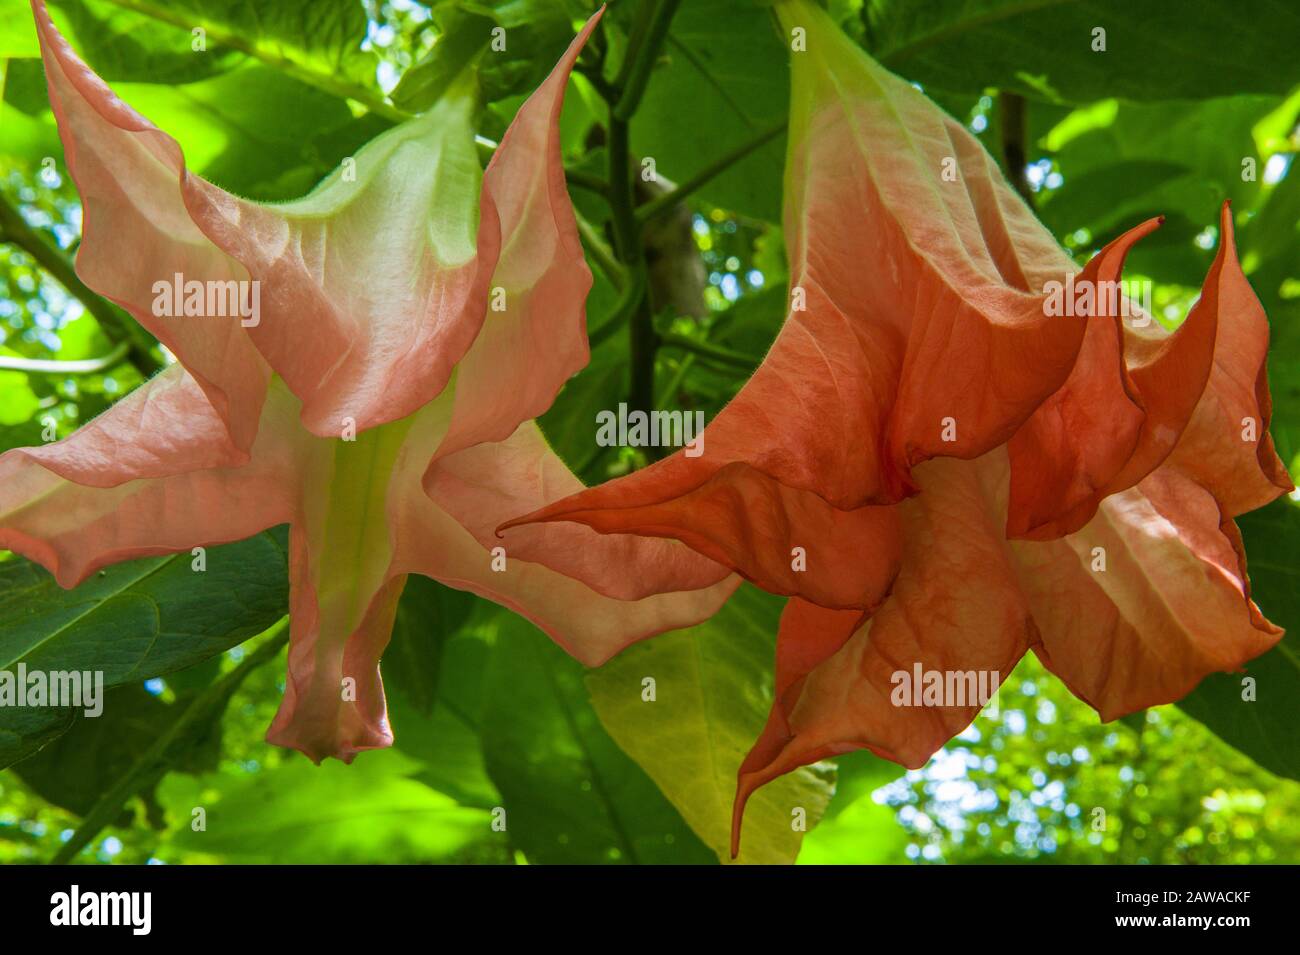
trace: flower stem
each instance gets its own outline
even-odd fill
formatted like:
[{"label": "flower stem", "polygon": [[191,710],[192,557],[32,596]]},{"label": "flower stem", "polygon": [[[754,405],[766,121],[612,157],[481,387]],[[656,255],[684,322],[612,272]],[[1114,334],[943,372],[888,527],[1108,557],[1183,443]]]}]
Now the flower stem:
[{"label": "flower stem", "polygon": [[631,118],[639,105],[673,17],[681,0],[658,0],[653,9],[643,37],[624,72],[619,98],[611,111],[613,117],[625,121]]}]

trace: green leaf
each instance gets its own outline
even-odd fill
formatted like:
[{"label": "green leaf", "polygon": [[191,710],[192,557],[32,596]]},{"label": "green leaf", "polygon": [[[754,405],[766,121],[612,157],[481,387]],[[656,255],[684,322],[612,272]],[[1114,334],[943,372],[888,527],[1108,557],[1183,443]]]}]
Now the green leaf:
[{"label": "green leaf", "polygon": [[[165,848],[202,853],[224,862],[293,864],[350,863],[419,863],[453,861],[467,852],[487,850],[489,861],[505,861],[504,837],[492,832],[489,812],[463,807],[412,778],[419,764],[393,749],[362,754],[352,766],[330,760],[318,767],[295,755],[275,769],[215,774],[197,779],[172,774],[159,786],[159,796],[174,826]],[[206,810],[206,829],[196,832],[191,821],[196,806]]]},{"label": "green leaf", "polygon": [[426,110],[449,89],[454,80],[487,48],[495,22],[492,18],[453,10],[446,19],[443,30],[433,48],[425,58],[406,72],[390,97],[395,106],[415,114]]},{"label": "green leaf", "polygon": [[[1177,705],[1212,730],[1218,736],[1275,774],[1300,781],[1300,735],[1296,731],[1296,703],[1300,696],[1300,509],[1284,498],[1266,507],[1236,519],[1246,544],[1253,597],[1268,618],[1288,631],[1282,642],[1267,653],[1245,665],[1243,674],[1214,674],[1203,680],[1196,690]],[[1243,678],[1254,679],[1256,700],[1243,700]]]},{"label": "green leaf", "polygon": [[[232,50],[290,69],[375,86],[376,54],[361,48],[368,28],[364,5],[353,0],[77,0],[68,3],[69,11],[83,5],[106,22],[108,31],[119,30],[123,35],[156,37],[151,47],[169,47],[193,63],[223,59]],[[131,63],[132,77],[159,81],[167,79],[157,67],[146,69]],[[99,62],[87,56],[88,62],[107,79],[129,78],[101,70]],[[195,30],[202,30],[204,50],[194,51]]]},{"label": "green leaf", "polygon": [[32,421],[40,406],[39,400],[28,385],[28,376],[22,372],[0,369],[0,426],[8,428],[24,425]]},{"label": "green leaf", "polygon": [[605,731],[587,699],[581,667],[527,621],[503,611],[497,618],[496,643],[488,671],[482,725],[482,740],[488,771],[503,796],[510,841],[535,863],[683,863],[712,861],[709,853],[641,769],[627,757]]},{"label": "green leaf", "polygon": [[855,800],[833,818],[824,820],[804,838],[798,864],[840,865],[893,864],[908,862],[904,852],[909,842],[908,833],[898,822],[894,809],[875,801],[868,795]]},{"label": "green leaf", "polygon": [[[1293,53],[1293,38],[1300,33],[1300,9],[1268,0],[1240,0],[1228,7],[1214,0],[1187,0],[1173,5],[1163,0],[1091,0],[1085,3],[1026,3],[1021,0],[938,0],[922,4],[907,0],[874,0],[864,7],[869,49],[886,67],[922,84],[957,91],[1005,88],[1048,99],[1080,103],[1108,97],[1142,101],[1203,98],[1244,93],[1285,93],[1300,80],[1300,62]],[[1105,51],[1094,51],[1094,29],[1105,29]]]},{"label": "green leaf", "polygon": [[[3,130],[5,159],[20,159],[32,167],[37,167],[45,157],[62,157],[62,147],[52,115],[47,111],[43,116],[33,117],[22,111],[6,100],[0,101],[0,130]],[[10,61],[10,66],[15,63],[27,61]]]},{"label": "green leaf", "polygon": [[826,811],[824,820],[815,831],[820,832],[823,827],[858,801],[870,797],[874,791],[902,777],[906,770],[900,765],[863,749],[839,756],[833,760],[836,766],[836,784],[834,797]]},{"label": "green leaf", "polygon": [[463,711],[440,701],[427,716],[408,704],[400,690],[389,695],[389,715],[396,747],[406,755],[420,762],[421,770],[412,777],[462,804],[490,810],[502,805],[502,797],[487,772],[477,725],[470,721]]},{"label": "green leaf", "polygon": [[470,624],[476,613],[496,613],[496,607],[471,594],[451,589],[421,576],[411,576],[399,604],[393,637],[383,658],[382,669],[395,746],[424,765],[417,779],[463,804],[491,810],[501,804],[501,797],[486,772],[478,730],[478,708],[490,649],[483,636]]},{"label": "green leaf", "polygon": [[374,122],[356,125],[345,103],[260,64],[250,64],[217,77],[183,85],[119,83],[114,86],[119,96],[182,144],[188,164],[222,186],[256,199],[289,199],[304,195],[347,154],[347,147],[358,148],[363,142],[351,135],[347,144],[333,144],[333,138],[354,128],[364,129],[366,136],[377,132]]},{"label": "green leaf", "polygon": [[478,70],[486,101],[491,102],[520,93],[529,94],[544,80],[573,38],[574,28],[594,12],[584,0],[461,0],[460,5],[468,12],[491,18],[504,30],[505,50],[494,49],[478,62]]},{"label": "green leaf", "polygon": [[[43,442],[42,435],[43,427],[39,420],[28,419],[11,425],[0,422],[0,452],[19,447],[30,447],[39,445]],[[0,555],[7,553],[0,550]]]},{"label": "green leaf", "polygon": [[[730,828],[737,770],[764,725],[772,702],[772,663],[782,600],[745,584],[712,620],[693,628],[666,634],[633,646],[587,678],[593,703],[606,729],[652,777],[698,835],[723,861],[729,859]],[[792,863],[797,855],[804,834],[793,827],[796,809],[804,809],[809,830],[823,814],[833,790],[829,771],[820,764],[796,771],[759,789],[748,802],[739,861],[750,863]],[[643,680],[655,680],[655,701],[643,701]]]},{"label": "green leaf", "polygon": [[[680,183],[731,151],[751,141],[787,116],[789,95],[788,47],[781,43],[768,12],[752,5],[738,8],[734,0],[694,0],[678,9],[664,47],[663,63],[655,69],[631,127],[632,148],[638,155],[654,157],[658,174]],[[770,222],[780,222],[785,138],[774,139],[698,189],[698,197],[724,208]]]},{"label": "green leaf", "polygon": [[422,714],[430,715],[437,698],[441,660],[446,643],[469,619],[478,602],[474,595],[445,586],[423,576],[412,575],[408,580],[401,597],[390,642],[383,656],[385,684],[399,690],[407,701]]},{"label": "green leaf", "polygon": [[[208,549],[204,573],[193,572],[190,553],[133,561],[106,568],[72,590],[62,590],[48,573],[30,562],[18,559],[0,562],[0,668],[15,672],[20,662],[30,671],[102,671],[106,689],[164,674],[193,665],[266,629],[286,612],[287,582],[283,537],[267,531],[245,541]],[[73,710],[53,707],[0,707],[0,769],[22,758],[69,728]]]},{"label": "green leaf", "polygon": [[130,767],[153,743],[172,718],[169,706],[136,683],[105,693],[102,714],[96,718],[75,713],[73,726],[67,733],[16,765],[13,771],[35,792],[48,801],[80,815],[85,815],[105,792],[118,782],[126,767]]},{"label": "green leaf", "polygon": [[[1184,103],[1133,104],[1108,100],[1067,113],[1041,140],[1064,180],[1059,188],[1038,193],[1038,210],[1044,223],[1061,238],[1083,228],[1091,234],[1088,248],[1098,248],[1127,228],[1159,214],[1167,217],[1163,227],[1132,249],[1125,270],[1150,277],[1199,288],[1214,253],[1193,244],[1195,236],[1216,225],[1221,203],[1229,198],[1239,213],[1252,208],[1260,194],[1259,176],[1265,158],[1255,156],[1254,126],[1280,102],[1276,97],[1245,96]],[[1256,160],[1256,179],[1242,179],[1245,158]]]},{"label": "green leaf", "polygon": [[39,57],[40,51],[31,10],[28,0],[0,0],[0,60],[8,58]]},{"label": "green leaf", "polygon": [[[235,65],[241,58],[224,49],[194,51],[190,24],[182,28],[160,22],[156,18],[125,7],[134,6],[149,10],[150,4],[115,3],[110,0],[49,0],[48,9],[55,25],[82,59],[106,82],[141,81],[159,83],[185,83],[219,74]],[[28,10],[28,28],[35,37],[35,25]]]}]

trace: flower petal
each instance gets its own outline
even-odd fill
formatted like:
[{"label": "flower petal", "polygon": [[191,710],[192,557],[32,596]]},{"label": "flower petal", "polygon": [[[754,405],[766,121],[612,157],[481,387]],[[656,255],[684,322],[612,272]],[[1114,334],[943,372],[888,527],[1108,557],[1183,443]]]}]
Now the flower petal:
[{"label": "flower petal", "polygon": [[[871,607],[887,590],[897,569],[897,529],[886,506],[915,493],[910,468],[931,456],[975,457],[1006,441],[1070,373],[1085,329],[1083,318],[1046,316],[1037,282],[1046,276],[1067,275],[1075,267],[1004,182],[978,142],[911,86],[873,63],[813,4],[791,1],[777,7],[786,27],[805,27],[809,49],[793,54],[793,88],[786,188],[786,225],[792,274],[791,309],[770,353],[749,382],[704,432],[704,454],[691,458],[684,450],[631,476],[588,490],[514,522],[571,520],[608,532],[674,537],[733,567],[769,591],[798,595],[830,607]],[[815,573],[791,572],[792,547],[821,554]],[[881,542],[865,559],[857,543],[865,533]],[[960,176],[944,182],[940,172],[960,158]]]},{"label": "flower petal", "polygon": [[184,363],[228,428],[233,445],[246,452],[252,444],[270,373],[235,317],[215,315],[164,317],[154,314],[157,282],[171,283],[178,273],[186,280],[227,283],[249,279],[245,269],[206,238],[187,213],[178,183],[188,177],[179,145],[120,100],[81,60],[53,26],[43,0],[32,0],[51,102],[69,169],[83,203],[83,237],[76,259],[77,273],[90,288],[124,308]]},{"label": "flower petal", "polygon": [[[488,285],[502,244],[495,204],[480,193],[481,173],[473,135],[474,91],[466,79],[454,85],[429,112],[381,134],[301,200],[269,206],[237,198],[186,170],[180,145],[121,101],[85,66],[54,28],[41,0],[33,0],[54,108],[74,179],[86,205],[86,238],[77,266],[88,285],[127,308],[190,368],[222,411],[229,402],[237,439],[248,445],[260,394],[251,381],[273,368],[303,402],[303,425],[321,436],[337,436],[347,428],[362,430],[406,416],[439,394],[478,333],[487,304]],[[244,327],[239,317],[154,316],[155,282],[171,283],[176,275],[184,282],[257,281],[259,309]],[[129,236],[131,255],[123,256],[121,237]]]},{"label": "flower petal", "polygon": [[331,755],[349,761],[357,752],[390,744],[378,663],[390,636],[392,616],[406,576],[416,572],[483,596],[532,619],[578,660],[595,665],[638,639],[666,630],[696,624],[716,611],[737,585],[725,570],[676,543],[599,535],[585,528],[532,528],[498,557],[492,550],[504,544],[491,533],[503,515],[546,501],[546,495],[566,492],[579,483],[551,451],[534,422],[525,423],[507,442],[480,444],[426,465],[443,442],[453,416],[452,389],[415,415],[358,434],[354,440],[308,438],[300,457],[301,501],[291,532],[291,638],[287,691],[269,737],[275,744],[295,747],[316,761]]},{"label": "flower petal", "polygon": [[394,567],[394,532],[389,523],[405,498],[422,495],[418,483],[426,434],[446,428],[445,398],[409,418],[370,429],[349,440],[308,437],[299,461],[298,500],[290,535],[290,633],[289,670],[285,695],[268,736],[270,742],[295,748],[317,762],[330,755],[349,762],[358,751],[391,745],[378,661],[390,638],[393,619],[406,576]]},{"label": "flower petal", "polygon": [[1276,644],[1283,632],[1264,619],[1250,598],[1244,553],[1234,524],[1224,517],[1212,493],[1173,468],[1164,465],[1135,487],[1106,499],[1086,527],[1060,541],[1015,544],[1024,583],[1043,640],[1037,652],[1047,666],[1106,720],[1184,697],[1210,672],[1231,672]]},{"label": "flower petal", "polygon": [[300,751],[318,764],[329,756],[350,763],[359,752],[393,745],[378,662],[390,639],[398,603],[407,577],[392,578],[373,596],[360,620],[350,624],[321,610],[317,591],[309,580],[305,542],[291,540],[291,632],[285,695],[265,739],[270,743]]},{"label": "flower petal", "polygon": [[862,747],[914,769],[970,722],[979,706],[893,706],[893,676],[916,667],[948,675],[987,671],[994,687],[1030,648],[1106,721],[1143,708],[1180,699],[1210,672],[1231,671],[1275,645],[1282,635],[1251,601],[1240,537],[1211,492],[1168,464],[1156,469],[1135,487],[1107,498],[1083,530],[1056,540],[1007,542],[1002,535],[1008,496],[1008,453],[999,450],[973,462],[935,459],[915,469],[922,493],[898,506],[904,523],[905,555],[893,592],[876,613],[858,616],[794,600],[786,610],[778,637],[776,700],[767,725],[740,772],[733,835],[738,841],[745,800],[759,786],[804,764]]},{"label": "flower petal", "polygon": [[199,228],[261,283],[261,317],[246,333],[267,361],[303,401],[303,425],[320,436],[337,436],[350,427],[362,430],[404,417],[439,395],[478,332],[487,303],[488,282],[501,244],[494,208],[479,199],[481,175],[473,139],[474,92],[467,83],[459,83],[425,114],[382,133],[301,200],[270,206],[239,199],[192,175],[181,182],[186,201]]},{"label": "flower petal", "polygon": [[[1221,212],[1221,245],[1198,300],[1181,326],[1171,335],[1156,324],[1145,330],[1101,309],[1092,319],[1074,370],[1064,386],[1044,403],[1009,443],[1012,466],[1012,500],[1008,523],[1009,536],[1042,540],[1077,531],[1091,519],[1103,498],[1136,485],[1175,450],[1199,406],[1213,401],[1214,390],[1223,386],[1211,373],[1216,360],[1233,360],[1232,338],[1264,336],[1254,357],[1260,363],[1267,346],[1267,325],[1236,259],[1231,210],[1226,201]],[[1093,258],[1079,281],[1093,281],[1097,302],[1115,306],[1099,291],[1119,279],[1123,257],[1130,243],[1155,226],[1153,221],[1127,233]],[[1203,427],[1188,438],[1203,449],[1233,443],[1238,428],[1225,428],[1212,438],[1205,432]],[[1254,419],[1267,438],[1267,412],[1251,406]],[[1198,455],[1199,472],[1220,481],[1223,470],[1213,471]],[[1267,459],[1281,471],[1270,444],[1267,450],[1260,445],[1260,465]]]},{"label": "flower petal", "polygon": [[500,441],[509,437],[520,424],[548,410],[565,381],[589,362],[584,303],[592,282],[568,193],[560,146],[559,119],[568,78],[580,52],[604,11],[603,7],[589,19],[545,81],[519,109],[483,175],[483,203],[495,209],[504,243],[493,275],[488,314],[473,345],[457,367],[455,418],[439,453],[448,454],[480,441]]},{"label": "flower petal", "polygon": [[[639,639],[667,630],[692,625],[710,617],[739,585],[726,569],[675,543],[621,535],[605,537],[583,527],[533,527],[501,541],[492,532],[503,515],[544,502],[581,484],[549,449],[535,424],[527,423],[506,442],[479,445],[442,460],[428,473],[426,502],[412,502],[399,526],[403,528],[399,562],[404,570],[423,573],[452,586],[473,591],[528,617],[582,663],[595,666]],[[493,548],[504,562],[494,564]]]},{"label": "flower petal", "polygon": [[904,529],[903,568],[889,597],[870,618],[793,602],[784,615],[778,637],[778,695],[767,728],[740,771],[733,824],[733,852],[738,843],[744,804],[755,788],[797,767],[837,753],[864,748],[914,769],[924,764],[935,750],[970,723],[981,707],[981,700],[958,706],[898,706],[892,701],[898,672],[911,678],[918,665],[925,672],[985,674],[985,688],[992,693],[1036,639],[1034,624],[1016,576],[1017,566],[1001,532],[1005,517],[1006,471],[1000,451],[976,463],[936,458],[914,469],[921,494],[898,505]]},{"label": "flower petal", "polygon": [[[819,496],[772,480],[758,469],[737,460],[709,473],[709,466],[727,454],[714,444],[704,457],[692,459],[678,453],[629,476],[569,496],[501,525],[503,530],[541,523],[572,522],[584,524],[603,534],[630,534],[677,539],[710,559],[731,568],[770,592],[803,596],[824,606],[846,608],[875,606],[887,592],[896,575],[902,543],[899,523],[893,507],[869,506],[849,511],[836,509]],[[748,432],[738,428],[735,433],[761,435],[765,416]],[[723,414],[741,411],[734,402]],[[709,474],[700,484],[695,483],[701,474]]]},{"label": "flower petal", "polygon": [[1226,318],[1219,323],[1213,363],[1206,386],[1186,428],[1164,466],[1177,471],[1211,492],[1226,520],[1258,508],[1295,489],[1289,474],[1277,455],[1269,430],[1271,419],[1271,399],[1267,378],[1268,320],[1259,301],[1236,262],[1230,219],[1225,209],[1220,256],[1227,257],[1215,290],[1218,310]]},{"label": "flower petal", "polygon": [[486,551],[500,546],[516,559],[544,564],[549,568],[579,580],[600,593],[618,600],[637,600],[653,594],[711,587],[729,576],[728,569],[701,556],[679,542],[626,535],[603,535],[577,524],[531,525],[499,538],[494,534],[501,515],[527,510],[580,489],[582,484],[551,449],[534,421],[522,425],[506,441],[478,445],[440,460],[426,474],[424,485],[429,497],[473,535]]},{"label": "flower petal", "polygon": [[47,567],[63,587],[72,587],[101,567],[122,561],[242,539],[291,519],[294,512],[298,447],[291,439],[298,404],[283,388],[273,389],[263,408],[261,424],[247,463],[236,465],[224,423],[196,381],[179,366],[171,367],[66,439],[44,447],[14,449],[0,456],[0,547],[11,549]]}]

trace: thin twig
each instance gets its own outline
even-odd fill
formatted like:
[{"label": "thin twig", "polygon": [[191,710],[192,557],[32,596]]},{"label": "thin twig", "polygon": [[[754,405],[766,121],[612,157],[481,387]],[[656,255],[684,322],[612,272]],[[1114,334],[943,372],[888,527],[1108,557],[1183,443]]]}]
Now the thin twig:
[{"label": "thin twig", "polygon": [[638,106],[650,72],[666,37],[679,0],[643,0],[639,13],[638,23],[617,82],[619,93],[617,105],[610,109],[607,144],[609,197],[614,235],[614,251],[631,277],[624,300],[629,306],[630,408],[650,411],[654,398],[654,365],[658,343],[650,307],[641,226],[636,217],[632,176],[628,120]]},{"label": "thin twig", "polygon": [[664,384],[656,401],[656,406],[662,409],[672,401],[677,392],[682,386],[688,372],[695,362],[696,356],[689,353],[683,356],[671,378]]},{"label": "thin twig", "polygon": [[760,359],[697,339],[676,333],[670,332],[660,335],[661,345],[675,347],[696,355],[705,360],[751,371],[758,364]]},{"label": "thin twig", "polygon": [[628,315],[630,372],[629,405],[634,409],[649,411],[653,400],[654,361],[657,344],[650,311],[641,234],[634,210],[627,122],[610,115],[608,148],[610,199],[616,253],[632,279],[618,313]]},{"label": "thin twig", "polygon": [[97,358],[78,360],[55,360],[35,359],[0,355],[0,369],[21,371],[31,373],[69,374],[92,374],[112,368],[127,357],[131,346],[125,342],[120,342],[112,351],[105,355]]},{"label": "thin twig", "polygon": [[14,244],[29,255],[73,296],[78,299],[99,324],[107,337],[116,345],[127,344],[129,361],[147,379],[163,366],[139,338],[144,334],[132,320],[82,282],[73,266],[52,241],[28,225],[17,208],[0,195],[0,240]]}]

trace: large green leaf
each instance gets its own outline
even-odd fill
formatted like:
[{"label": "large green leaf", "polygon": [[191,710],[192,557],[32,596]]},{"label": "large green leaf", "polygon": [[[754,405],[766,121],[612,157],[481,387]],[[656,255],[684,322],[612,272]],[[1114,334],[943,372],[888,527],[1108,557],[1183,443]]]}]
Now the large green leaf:
[{"label": "large green leaf", "polygon": [[[732,0],[695,0],[681,7],[673,21],[664,49],[664,63],[655,69],[631,127],[632,147],[638,156],[654,158],[657,173],[679,182],[697,173],[726,154],[755,139],[764,131],[787,117],[789,92],[788,49],[780,42],[768,11]],[[697,194],[705,200],[734,211],[773,222],[780,221],[785,141],[783,136],[771,141],[705,184]]]},{"label": "large green leaf", "polygon": [[887,864],[907,861],[903,854],[909,840],[907,831],[900,823],[893,808],[873,798],[875,791],[903,776],[905,768],[863,749],[836,757],[836,785],[834,795],[821,821],[804,839],[799,853],[798,864]]},{"label": "large green leaf", "polygon": [[[420,766],[396,750],[362,754],[352,766],[330,760],[317,767],[295,754],[275,769],[246,772],[233,770],[196,779],[173,774],[159,786],[159,800],[166,808],[173,826],[167,846],[207,854],[220,861],[244,863],[411,863],[457,861],[505,861],[504,839],[492,830],[489,812],[465,807],[411,778]],[[193,809],[204,808],[206,828],[195,832]]]},{"label": "large green leaf", "polygon": [[[106,568],[72,590],[62,590],[46,571],[25,560],[0,561],[0,669],[14,671],[21,662],[30,671],[102,671],[105,688],[143,680],[191,666],[266,629],[286,612],[287,582],[283,537],[268,531],[244,541],[208,549],[204,572],[194,572],[190,553],[127,562]],[[0,707],[0,768],[21,759],[70,726],[74,711],[60,707]]]},{"label": "large green leaf", "polygon": [[400,689],[408,702],[422,714],[430,714],[437,699],[442,656],[447,642],[469,619],[480,601],[474,595],[445,586],[426,577],[414,575],[408,579],[400,601],[390,642],[382,658],[386,685]]},{"label": "large green leaf", "polygon": [[[1224,740],[1275,774],[1300,780],[1300,735],[1297,731],[1297,714],[1300,698],[1300,509],[1285,499],[1238,519],[1246,544],[1254,598],[1271,621],[1287,629],[1286,637],[1274,649],[1246,665],[1243,674],[1212,674],[1178,705]],[[1255,700],[1243,700],[1243,680],[1247,676],[1255,681]]]},{"label": "large green leaf", "polygon": [[904,853],[909,841],[908,833],[898,822],[894,808],[875,802],[869,794],[854,801],[833,819],[826,819],[805,837],[798,860],[799,864],[859,865],[864,864],[894,864],[908,861]]},{"label": "large green leaf", "polygon": [[434,47],[424,59],[406,71],[397,87],[391,93],[392,102],[401,109],[415,113],[429,109],[450,87],[455,80],[489,45],[495,21],[490,17],[464,12],[454,7],[445,14],[442,30]]},{"label": "large green leaf", "polygon": [[174,717],[169,706],[136,683],[106,692],[103,713],[98,717],[77,716],[71,729],[36,753],[16,764],[12,770],[29,787],[47,801],[84,816],[155,741]]},{"label": "large green leaf", "polygon": [[[355,119],[344,100],[306,84],[277,69],[247,60],[226,73],[175,83],[116,81],[112,86],[123,100],[181,143],[189,167],[225,188],[258,200],[286,200],[304,195],[333,168],[385,128],[388,123],[373,116]],[[6,152],[36,163],[45,156],[62,157],[62,150],[49,109],[43,71],[38,60],[14,60],[9,66],[2,113]]]},{"label": "large green leaf", "polygon": [[[149,35],[155,48],[168,45],[193,62],[223,57],[231,49],[295,70],[352,83],[374,85],[377,60],[373,52],[361,49],[368,30],[364,5],[354,0],[65,0],[69,13],[82,6],[107,23],[108,29],[125,28],[117,31],[129,36]],[[131,63],[132,78],[164,80],[156,67],[149,71]],[[194,30],[204,30],[205,52],[193,51]],[[98,71],[106,66],[88,52],[87,59]],[[126,78],[108,69],[105,79]]]},{"label": "large green leaf", "polygon": [[[782,600],[746,585],[709,621],[694,628],[673,632],[634,646],[588,677],[592,700],[606,729],[651,776],[703,841],[722,859],[728,859],[732,806],[738,768],[763,727],[771,704],[772,662]],[[759,789],[751,798],[746,811],[740,862],[787,863],[795,861],[803,835],[794,824],[802,817],[808,829],[822,816],[833,791],[829,770],[820,765],[801,769]],[[655,701],[643,700],[643,680],[655,680]]]},{"label": "large green leaf", "polygon": [[[1270,0],[1239,0],[1229,6],[1215,0],[1048,0],[1039,3],[1020,0],[868,0],[864,12],[869,50],[888,67],[913,80],[951,90],[1012,89],[1050,99],[1081,103],[1110,96],[1133,100],[1193,99],[1242,93],[1284,93],[1300,79],[1300,62],[1294,54],[1294,37],[1300,34],[1300,8]],[[1094,29],[1105,29],[1105,52],[1093,51]]]},{"label": "large green leaf", "polygon": [[502,794],[511,842],[534,863],[679,863],[711,861],[711,855],[642,770],[609,738],[587,699],[582,668],[527,621],[504,612],[499,615],[496,642],[488,672],[482,721],[482,740],[489,773]]},{"label": "large green leaf", "polygon": [[[56,26],[82,58],[105,80],[111,82],[134,80],[161,83],[184,83],[219,74],[239,62],[240,58],[227,50],[214,47],[201,52],[194,50],[194,37],[189,24],[183,27],[165,24],[152,17],[107,0],[47,0],[49,12]],[[34,21],[29,9],[25,28],[35,36]]]},{"label": "large green leaf", "polygon": [[5,160],[19,159],[36,168],[46,156],[57,157],[62,156],[62,147],[52,115],[47,112],[43,115],[34,117],[25,113],[6,100],[0,100],[0,133],[3,137],[3,151]]},{"label": "large green leaf", "polygon": [[[305,194],[360,141],[353,137],[345,143],[334,144],[330,139],[356,124],[343,101],[302,84],[271,68],[250,64],[217,77],[183,85],[119,83],[114,88],[121,97],[180,142],[191,167],[225,188],[257,199],[288,199]],[[365,124],[367,135],[377,132],[373,124]]]}]

